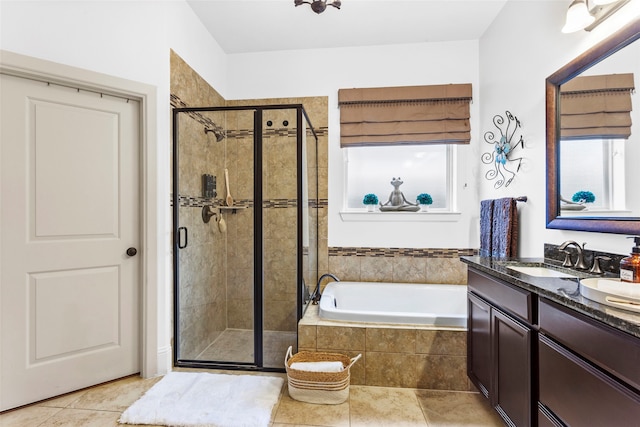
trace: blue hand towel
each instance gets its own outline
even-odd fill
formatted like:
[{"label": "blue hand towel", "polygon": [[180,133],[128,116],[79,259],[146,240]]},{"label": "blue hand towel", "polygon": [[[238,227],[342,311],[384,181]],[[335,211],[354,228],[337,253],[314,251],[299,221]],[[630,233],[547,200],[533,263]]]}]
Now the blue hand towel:
[{"label": "blue hand towel", "polygon": [[480,251],[479,255],[486,257],[491,256],[492,252],[492,233],[494,200],[490,199],[488,200],[482,200],[480,206]]}]

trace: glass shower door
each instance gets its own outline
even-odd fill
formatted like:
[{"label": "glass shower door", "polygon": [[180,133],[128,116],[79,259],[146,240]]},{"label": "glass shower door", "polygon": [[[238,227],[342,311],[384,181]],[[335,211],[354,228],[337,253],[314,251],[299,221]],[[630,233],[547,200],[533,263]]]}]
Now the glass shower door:
[{"label": "glass shower door", "polygon": [[296,114],[296,109],[275,109],[263,111],[262,121],[263,127],[262,179],[263,201],[262,205],[263,219],[264,263],[263,268],[264,274],[263,317],[264,367],[282,368],[287,348],[291,346],[297,350],[297,318],[296,314],[298,265],[298,188]]},{"label": "glass shower door", "polygon": [[314,286],[317,275],[317,137],[308,122],[300,104],[288,106],[178,108],[174,110],[174,205],[175,365],[240,369],[282,370],[287,349],[290,345],[297,352],[297,323],[309,293],[307,289]]},{"label": "glass shower door", "polygon": [[[174,198],[174,226],[178,231],[174,247],[176,271],[176,361],[211,362],[225,364],[254,365],[254,328],[253,307],[254,303],[253,208],[253,111],[189,111],[177,114],[174,142],[176,165],[174,191],[179,196]],[[232,196],[229,200],[231,206],[227,206],[227,192]]]}]

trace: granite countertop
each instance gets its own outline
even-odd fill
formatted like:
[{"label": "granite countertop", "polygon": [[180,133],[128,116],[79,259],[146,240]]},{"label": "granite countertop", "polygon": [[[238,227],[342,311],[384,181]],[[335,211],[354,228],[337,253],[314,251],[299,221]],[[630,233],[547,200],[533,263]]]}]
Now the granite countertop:
[{"label": "granite countertop", "polygon": [[[461,257],[461,261],[478,270],[522,289],[527,290],[600,321],[615,328],[640,338],[640,313],[616,308],[590,300],[582,296],[579,291],[579,282],[580,278],[597,277],[616,277],[612,275],[596,276],[546,263],[544,259],[532,258],[523,258],[511,259],[473,256]],[[572,274],[578,276],[574,278],[559,278],[537,277],[531,276],[508,269],[508,265],[516,264],[538,266],[543,263],[553,269]]]}]

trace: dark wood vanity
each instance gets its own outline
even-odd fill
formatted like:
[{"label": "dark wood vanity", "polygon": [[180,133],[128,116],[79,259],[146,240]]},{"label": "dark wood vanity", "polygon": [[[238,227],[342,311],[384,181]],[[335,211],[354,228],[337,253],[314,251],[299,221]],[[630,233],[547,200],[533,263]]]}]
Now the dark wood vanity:
[{"label": "dark wood vanity", "polygon": [[492,405],[506,422],[512,425],[531,426],[532,388],[532,344],[535,300],[530,292],[523,291],[474,270],[470,270],[468,284],[468,336],[467,357],[468,375],[481,392],[489,399]]},{"label": "dark wood vanity", "polygon": [[479,257],[468,257],[462,260],[469,264],[468,285],[468,331],[467,362],[469,377],[503,419],[507,426],[640,426],[640,314],[607,307],[588,301],[576,292],[578,284],[576,279],[539,278],[506,271],[505,265]]}]

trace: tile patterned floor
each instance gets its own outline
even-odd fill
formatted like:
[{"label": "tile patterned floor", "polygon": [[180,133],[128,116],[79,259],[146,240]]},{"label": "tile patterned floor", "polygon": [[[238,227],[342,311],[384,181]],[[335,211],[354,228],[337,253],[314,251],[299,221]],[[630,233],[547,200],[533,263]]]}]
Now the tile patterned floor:
[{"label": "tile patterned floor", "polygon": [[[316,405],[296,401],[290,398],[285,384],[278,403],[274,408],[271,427],[301,427],[308,426],[347,427],[374,426],[478,427],[503,426],[501,420],[478,393],[462,392],[453,392],[362,386],[351,386],[349,401],[339,405]],[[121,426],[117,421],[121,413],[157,382],[160,378],[146,379],[132,376],[0,414],[0,427],[94,427]],[[238,371],[231,372],[223,373],[246,374]],[[193,369],[179,369],[183,371],[198,371]],[[285,375],[260,373],[260,375]],[[206,372],[223,372],[207,370]]]}]

